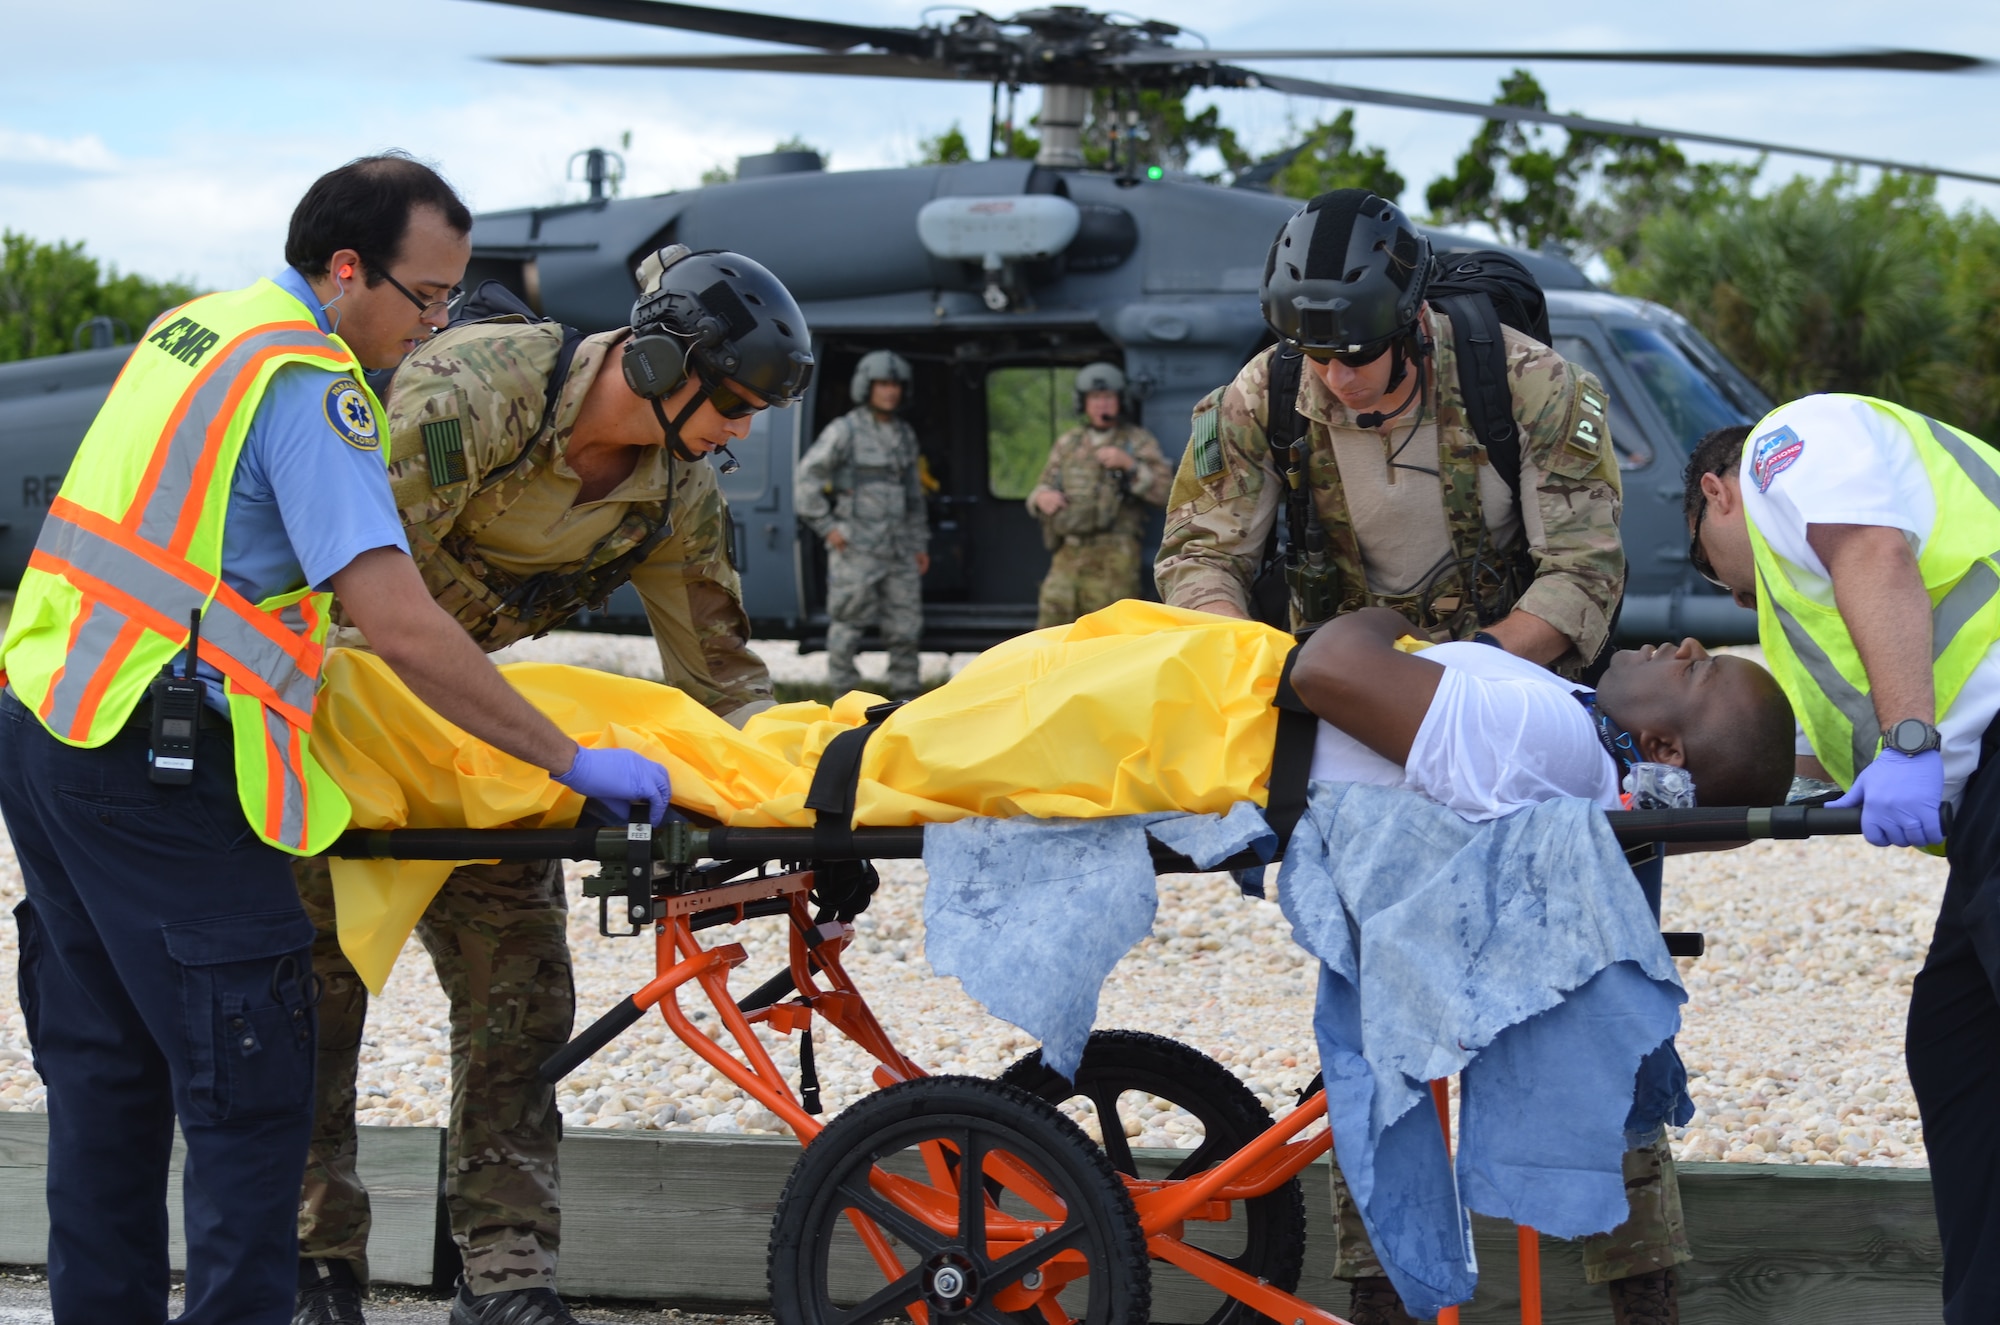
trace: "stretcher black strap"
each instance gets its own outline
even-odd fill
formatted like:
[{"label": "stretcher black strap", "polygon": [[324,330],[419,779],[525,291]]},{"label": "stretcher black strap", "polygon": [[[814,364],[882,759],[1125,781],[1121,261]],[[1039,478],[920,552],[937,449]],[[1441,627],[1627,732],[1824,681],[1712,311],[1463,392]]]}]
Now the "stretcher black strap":
[{"label": "stretcher black strap", "polygon": [[1295,646],[1284,663],[1272,705],[1278,710],[1265,818],[1278,837],[1281,854],[1304,811],[1318,720],[1297,695],[1290,680],[1301,646]]},{"label": "stretcher black strap", "polygon": [[799,1060],[801,1107],[808,1114],[818,1116],[822,1111],[821,1090],[815,1064],[812,1032],[809,1027],[801,1031],[799,1046]]},{"label": "stretcher black strap", "polygon": [[865,724],[835,736],[824,748],[803,806],[816,812],[813,855],[817,858],[852,857],[856,854],[852,834],[860,768],[868,739],[902,703],[892,702],[872,706],[865,711]]}]

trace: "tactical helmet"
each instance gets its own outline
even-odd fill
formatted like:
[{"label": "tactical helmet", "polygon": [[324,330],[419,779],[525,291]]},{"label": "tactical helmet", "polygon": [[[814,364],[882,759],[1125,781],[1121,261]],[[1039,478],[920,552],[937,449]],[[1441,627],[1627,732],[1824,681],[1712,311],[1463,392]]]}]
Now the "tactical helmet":
[{"label": "tactical helmet", "polygon": [[1286,222],[1270,249],[1260,293],[1266,323],[1279,336],[1304,348],[1355,353],[1386,346],[1414,328],[1432,270],[1431,243],[1397,206],[1363,189],[1350,188],[1319,195]]},{"label": "tactical helmet", "polygon": [[869,400],[872,383],[876,381],[896,381],[902,385],[907,395],[914,381],[913,369],[904,358],[890,350],[878,349],[863,356],[855,367],[850,385],[850,397],[854,404],[864,404]]},{"label": "tactical helmet", "polygon": [[1106,362],[1089,364],[1077,372],[1074,386],[1076,412],[1084,413],[1086,399],[1089,394],[1099,391],[1112,391],[1119,394],[1122,407],[1127,386],[1126,376],[1117,365]]},{"label": "tactical helmet", "polygon": [[813,367],[810,334],[801,310],[788,290],[764,266],[735,252],[717,251],[693,252],[678,243],[648,256],[635,272],[641,291],[629,318],[635,334],[626,354],[626,376],[637,392],[658,400],[680,387],[691,370],[716,381],[727,378],[747,388],[771,406],[787,406],[804,396]]}]

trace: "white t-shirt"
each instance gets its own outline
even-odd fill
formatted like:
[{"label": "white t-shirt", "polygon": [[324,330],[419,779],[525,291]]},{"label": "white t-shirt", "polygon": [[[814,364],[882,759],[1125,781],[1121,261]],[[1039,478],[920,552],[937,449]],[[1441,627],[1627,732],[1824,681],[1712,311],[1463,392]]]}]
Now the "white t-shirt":
[{"label": "white t-shirt", "polygon": [[[1740,480],[1747,515],[1776,554],[1798,570],[1793,579],[1801,593],[1824,606],[1834,606],[1831,580],[1807,540],[1808,524],[1873,525],[1901,529],[1919,556],[1936,520],[1935,494],[1914,446],[1898,422],[1861,401],[1821,395],[1790,402],[1764,418],[1745,445]],[[2000,709],[2000,645],[1993,647],[1940,720],[1946,798],[1955,803],[1977,765],[1981,737]],[[1802,739],[1800,753],[1812,753]]]},{"label": "white t-shirt", "polygon": [[1404,765],[1397,765],[1326,722],[1319,722],[1310,780],[1360,782],[1413,789],[1446,806],[1471,822],[1483,822],[1559,797],[1587,797],[1606,809],[1620,809],[1616,769],[1598,738],[1596,725],[1573,692],[1588,689],[1483,642],[1454,642],[1427,649],[1421,656],[1446,668]]}]

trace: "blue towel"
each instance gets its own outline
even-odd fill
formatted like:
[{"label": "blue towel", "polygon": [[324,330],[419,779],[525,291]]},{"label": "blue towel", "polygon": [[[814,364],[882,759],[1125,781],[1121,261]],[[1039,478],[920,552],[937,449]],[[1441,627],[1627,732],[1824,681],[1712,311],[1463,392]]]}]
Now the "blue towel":
[{"label": "blue towel", "polygon": [[[1298,941],[1324,963],[1315,1020],[1337,1156],[1383,1265],[1410,1312],[1423,1318],[1471,1296],[1477,1277],[1467,1211],[1497,1215],[1565,1239],[1608,1230],[1628,1215],[1621,1166],[1628,1138],[1691,1114],[1671,1046],[1685,994],[1646,903],[1600,810],[1585,800],[1556,800],[1486,824],[1473,824],[1413,791],[1358,784],[1315,784],[1279,876],[1280,900]],[[1426,1082],[1462,1073],[1460,1148],[1455,1169],[1448,1160]]]},{"label": "blue towel", "polygon": [[1157,907],[1157,886],[1146,841],[1148,832],[1204,869],[1246,848],[1268,857],[1277,841],[1255,806],[1243,801],[1226,815],[1150,814],[1096,820],[970,819],[926,828],[923,855],[930,879],[925,901],[926,953],[934,972],[956,977],[975,1001],[1042,1041],[1044,1063],[1067,1077],[1074,1076],[1095,1018],[1100,987],[1115,964],[1150,932]]}]

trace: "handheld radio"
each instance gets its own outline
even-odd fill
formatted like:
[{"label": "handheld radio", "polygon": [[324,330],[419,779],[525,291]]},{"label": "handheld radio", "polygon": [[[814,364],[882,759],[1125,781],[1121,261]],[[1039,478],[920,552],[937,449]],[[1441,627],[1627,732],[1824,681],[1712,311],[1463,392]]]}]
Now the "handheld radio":
[{"label": "handheld radio", "polygon": [[193,782],[200,715],[205,693],[203,684],[196,676],[200,620],[200,610],[190,612],[190,630],[182,676],[163,674],[148,687],[152,708],[148,757],[150,782],[166,785],[187,785]]}]

